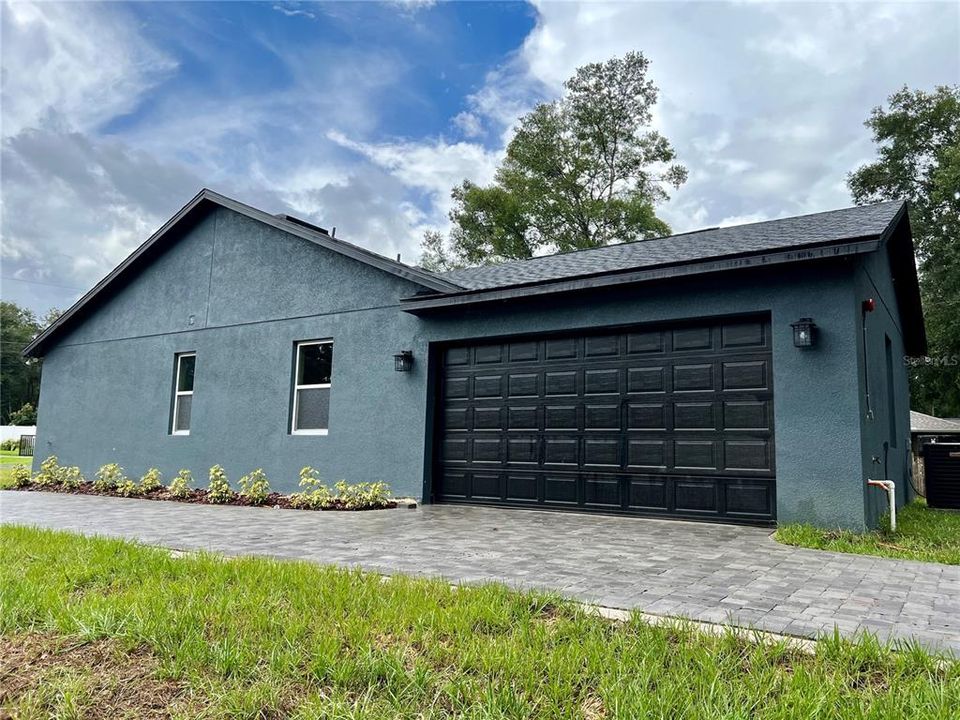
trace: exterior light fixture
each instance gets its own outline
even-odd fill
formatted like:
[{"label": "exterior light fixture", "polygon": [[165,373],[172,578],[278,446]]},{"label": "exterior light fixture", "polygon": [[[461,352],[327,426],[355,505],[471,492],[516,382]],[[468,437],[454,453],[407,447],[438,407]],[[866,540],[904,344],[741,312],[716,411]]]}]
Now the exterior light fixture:
[{"label": "exterior light fixture", "polygon": [[413,366],[413,351],[405,350],[399,352],[394,355],[395,365],[395,371],[400,372],[409,372]]},{"label": "exterior light fixture", "polygon": [[811,347],[815,344],[815,336],[817,327],[811,318],[800,318],[799,320],[791,324],[793,331],[793,345],[798,348]]}]

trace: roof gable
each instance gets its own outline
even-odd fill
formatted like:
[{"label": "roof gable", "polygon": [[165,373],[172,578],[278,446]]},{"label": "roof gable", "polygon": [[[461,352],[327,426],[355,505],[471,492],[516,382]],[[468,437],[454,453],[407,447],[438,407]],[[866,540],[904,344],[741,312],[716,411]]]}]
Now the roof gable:
[{"label": "roof gable", "polygon": [[43,332],[38,335],[24,350],[24,355],[37,357],[42,356],[51,343],[55,342],[68,327],[72,326],[100,299],[109,293],[108,289],[122,278],[129,278],[148,262],[152,254],[167,247],[164,241],[175,237],[178,231],[192,224],[213,207],[223,207],[249,218],[308,241],[332,251],[424,287],[434,292],[449,292],[463,289],[458,286],[421,269],[405,265],[333,237],[321,229],[299,221],[272,215],[210,190],[205,188],[186,205]]}]

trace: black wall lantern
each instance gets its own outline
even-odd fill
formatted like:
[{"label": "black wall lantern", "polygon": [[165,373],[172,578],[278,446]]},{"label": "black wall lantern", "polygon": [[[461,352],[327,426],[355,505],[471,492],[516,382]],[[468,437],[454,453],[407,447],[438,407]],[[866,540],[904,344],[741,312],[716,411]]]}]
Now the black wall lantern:
[{"label": "black wall lantern", "polygon": [[815,343],[815,336],[817,327],[811,318],[800,318],[799,320],[791,324],[793,331],[793,343],[797,348],[812,347]]},{"label": "black wall lantern", "polygon": [[412,351],[407,350],[401,351],[394,355],[395,365],[395,371],[400,372],[409,372],[413,366],[413,355]]}]

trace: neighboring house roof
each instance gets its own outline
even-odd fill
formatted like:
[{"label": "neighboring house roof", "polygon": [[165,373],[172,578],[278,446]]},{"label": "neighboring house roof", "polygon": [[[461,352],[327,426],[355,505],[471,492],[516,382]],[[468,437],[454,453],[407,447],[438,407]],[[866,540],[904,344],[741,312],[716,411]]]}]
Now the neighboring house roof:
[{"label": "neighboring house roof", "polygon": [[587,275],[674,264],[808,246],[877,237],[883,234],[904,206],[903,200],[882,203],[744,225],[709,229],[654,239],[637,241],[486,266],[455,270],[438,274],[442,278],[472,290],[487,289],[542,282]]},{"label": "neighboring house roof", "polygon": [[926,435],[960,435],[960,423],[953,420],[940,418],[911,410],[910,415],[910,425],[912,434]]},{"label": "neighboring house roof", "polygon": [[30,343],[23,351],[24,356],[39,357],[67,326],[75,322],[94,301],[100,298],[117,279],[134,271],[152,248],[159,245],[180,225],[193,219],[200,213],[217,206],[226,208],[341,254],[417,284],[435,292],[458,291],[462,288],[427,271],[401,263],[333,237],[323,229],[289,216],[275,216],[205,188],[204,188],[157,231]]}]

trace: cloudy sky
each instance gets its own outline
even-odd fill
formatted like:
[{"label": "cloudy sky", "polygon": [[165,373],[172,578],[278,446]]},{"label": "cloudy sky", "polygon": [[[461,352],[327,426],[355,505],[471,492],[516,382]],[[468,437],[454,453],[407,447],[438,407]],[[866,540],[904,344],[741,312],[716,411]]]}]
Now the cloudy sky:
[{"label": "cloudy sky", "polygon": [[424,3],[383,3],[9,3],[2,6],[2,179],[2,296],[38,311],[68,306],[205,185],[272,212],[289,212],[338,229],[338,236],[413,263],[424,230],[446,228],[450,188],[464,178],[489,182],[516,118],[538,101],[558,96],[563,81],[580,65],[639,48],[651,61],[651,75],[662,91],[654,119],[691,172],[689,181],[660,212],[676,231],[836,208],[850,204],[844,175],[874,155],[864,118],[904,83],[918,89],[960,82],[960,4],[955,2],[871,4],[779,3]]}]

